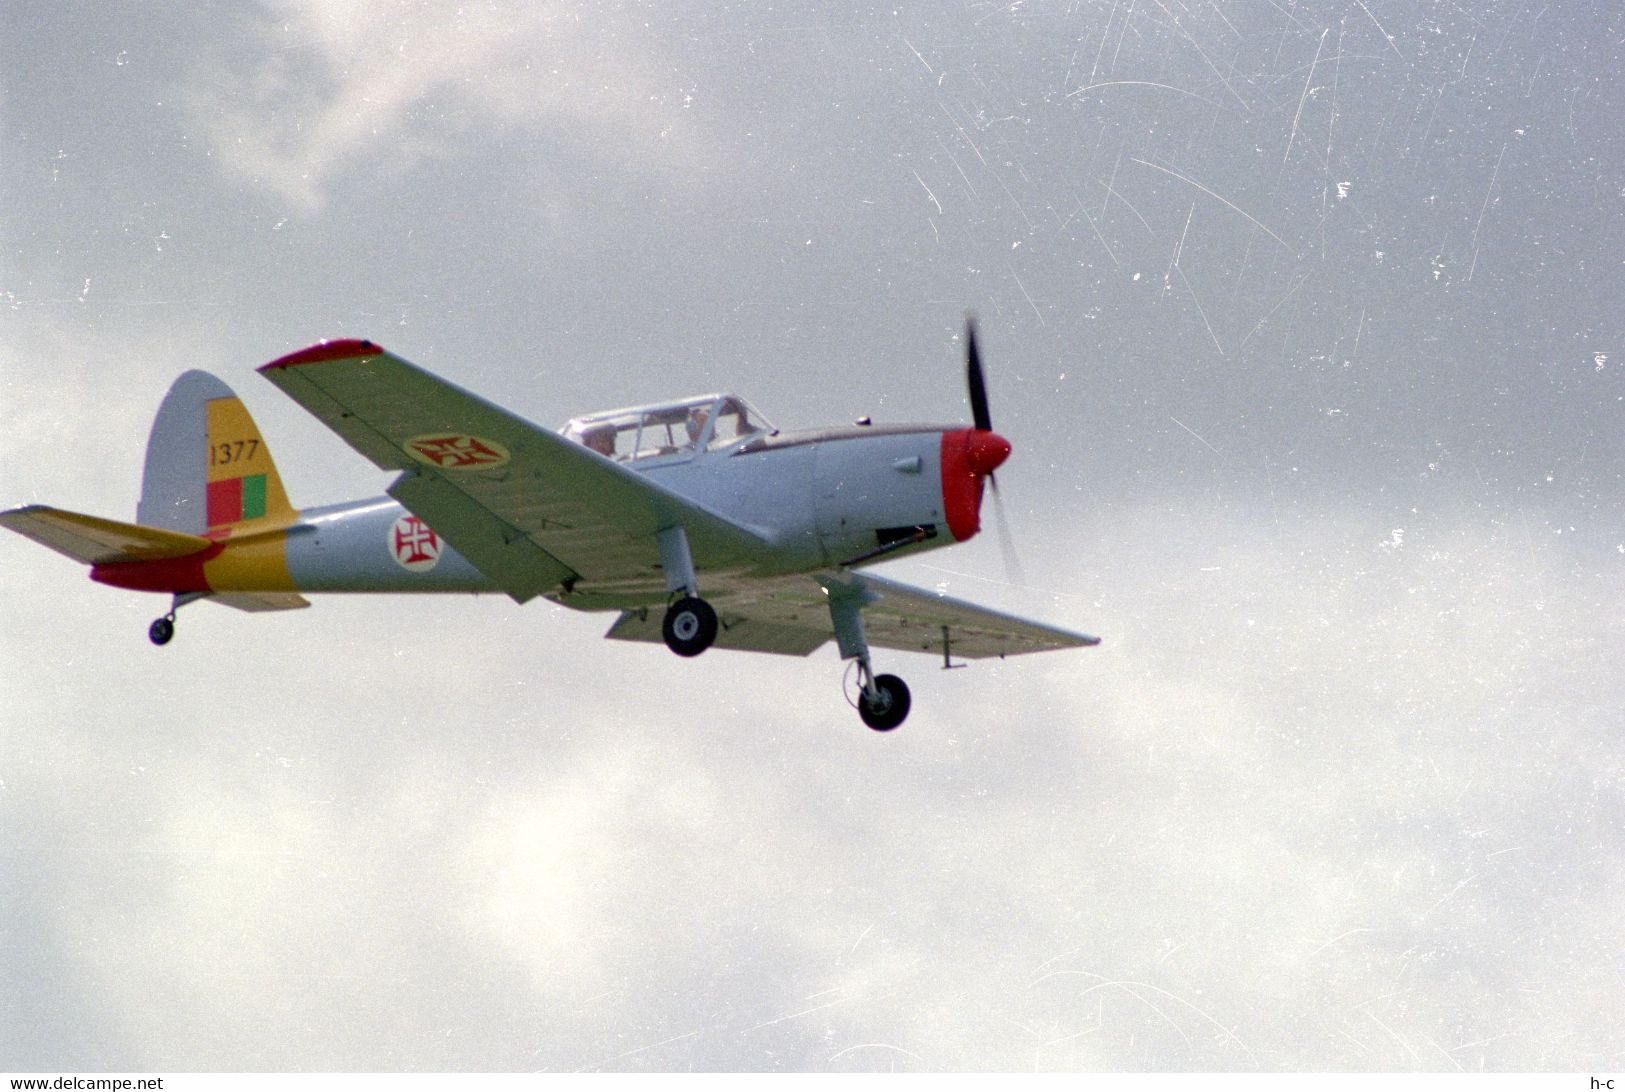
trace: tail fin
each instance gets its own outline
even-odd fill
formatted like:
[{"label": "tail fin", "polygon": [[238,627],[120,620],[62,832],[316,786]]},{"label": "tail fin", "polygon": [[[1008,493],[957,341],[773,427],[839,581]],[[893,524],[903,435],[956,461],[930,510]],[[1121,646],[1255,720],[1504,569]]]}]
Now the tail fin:
[{"label": "tail fin", "polygon": [[291,523],[298,515],[289,502],[271,455],[246,407],[220,379],[194,369],[179,376],[163,400],[149,436],[137,523],[202,536],[247,525],[251,530]]}]

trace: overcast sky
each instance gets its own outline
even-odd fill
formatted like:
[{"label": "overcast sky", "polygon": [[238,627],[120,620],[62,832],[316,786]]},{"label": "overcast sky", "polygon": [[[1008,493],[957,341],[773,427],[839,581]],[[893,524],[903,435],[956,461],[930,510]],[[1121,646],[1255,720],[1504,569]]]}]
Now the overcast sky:
[{"label": "overcast sky", "polygon": [[609,619],[498,598],[318,598],[312,610],[265,616],[191,605],[161,651],[144,634],[168,600],[91,585],[76,565],[12,534],[0,541],[0,1068],[56,1070],[714,1069],[1618,1070],[1625,1065],[1625,310],[1625,17],[1611,0],[1084,0],[1067,4],[793,5],[76,4],[11,0],[0,17],[0,507],[33,502],[132,519],[149,421],[179,371],[209,369],[246,399],[299,506],[379,494],[388,480],[252,371],[321,337],[365,336],[538,422],[703,390],[736,389],[783,428],[875,420],[964,421],[962,316],[979,312],[994,423],[1016,448],[1001,477],[1025,579],[1007,578],[994,535],[884,571],[1103,637],[1102,647],[944,672],[928,656],[879,655],[915,692],[910,722],[888,737],[866,731],[842,699],[832,646],[805,660],[603,643]]}]

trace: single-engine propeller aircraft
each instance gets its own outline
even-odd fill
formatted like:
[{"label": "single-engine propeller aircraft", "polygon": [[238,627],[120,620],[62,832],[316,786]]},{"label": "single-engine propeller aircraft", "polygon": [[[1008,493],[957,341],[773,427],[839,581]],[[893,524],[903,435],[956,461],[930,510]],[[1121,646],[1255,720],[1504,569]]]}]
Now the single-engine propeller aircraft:
[{"label": "single-engine propeller aircraft", "polygon": [[558,431],[540,428],[361,339],[325,341],[257,369],[379,468],[399,472],[386,497],[304,510],[292,507],[266,445],[245,406],[221,380],[195,369],[178,377],[159,408],[149,439],[135,524],[34,505],[0,511],[0,524],[91,567],[91,579],[115,587],[172,594],[172,608],[149,627],[154,645],[171,641],[177,608],[202,598],[250,612],[308,607],[302,592],[504,592],[520,604],[538,596],[581,610],[619,612],[608,638],[664,643],[682,657],[713,647],[805,656],[834,638],[842,659],[856,662],[860,718],[871,728],[886,732],[904,721],[912,699],[901,678],[872,670],[871,646],[972,658],[1093,645],[1099,639],[1019,618],[863,571],[865,565],[967,540],[977,533],[983,488],[1012,449],[992,428],[973,324],[967,324],[967,371],[972,427],[870,424],[781,433],[744,399],[723,393],[576,417]]}]

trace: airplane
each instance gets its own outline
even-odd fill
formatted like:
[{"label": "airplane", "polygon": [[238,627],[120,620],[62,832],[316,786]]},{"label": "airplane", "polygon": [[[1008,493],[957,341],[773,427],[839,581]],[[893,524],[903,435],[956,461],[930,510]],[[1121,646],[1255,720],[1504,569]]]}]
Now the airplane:
[{"label": "airplane", "polygon": [[662,643],[679,656],[694,657],[711,647],[806,656],[832,639],[857,680],[856,707],[864,724],[882,733],[900,726],[911,709],[910,690],[897,675],[874,673],[871,646],[971,659],[1099,644],[1095,637],[1020,618],[860,569],[967,540],[979,532],[983,490],[1012,448],[992,427],[974,323],[965,331],[972,426],[872,424],[781,432],[742,397],[717,393],[571,418],[558,432],[539,427],[362,339],[330,339],[272,361],[257,370],[379,468],[399,473],[382,497],[302,510],[292,507],[260,430],[227,384],[204,371],[185,371],[167,392],[150,431],[135,524],[38,505],[0,511],[0,524],[90,567],[91,580],[118,588],[170,594],[171,608],[148,627],[153,645],[171,641],[179,607],[202,599],[249,612],[306,608],[306,592],[504,593],[521,604],[539,596],[578,610],[618,612],[607,638]]}]

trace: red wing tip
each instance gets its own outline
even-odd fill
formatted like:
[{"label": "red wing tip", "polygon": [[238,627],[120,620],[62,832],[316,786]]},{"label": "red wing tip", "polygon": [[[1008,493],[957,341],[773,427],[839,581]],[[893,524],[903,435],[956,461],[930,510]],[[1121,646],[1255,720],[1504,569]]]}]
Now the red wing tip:
[{"label": "red wing tip", "polygon": [[262,366],[257,370],[263,372],[310,364],[378,355],[383,349],[368,339],[336,339],[323,341],[314,345],[284,356]]}]

